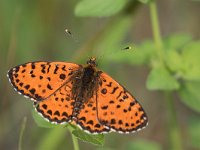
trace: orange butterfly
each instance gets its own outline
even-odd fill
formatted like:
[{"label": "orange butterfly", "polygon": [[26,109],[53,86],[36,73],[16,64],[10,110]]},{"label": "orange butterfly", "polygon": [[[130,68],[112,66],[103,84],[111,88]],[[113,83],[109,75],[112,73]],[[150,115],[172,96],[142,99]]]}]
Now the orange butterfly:
[{"label": "orange butterfly", "polygon": [[126,89],[104,72],[97,70],[96,59],[92,57],[87,61],[87,65],[84,66],[72,63],[60,62],[32,62],[20,65],[13,68],[8,72],[8,76],[11,83],[17,92],[33,100],[36,111],[49,121],[53,123],[63,123],[70,122],[77,125],[82,129],[87,132],[95,134],[96,133],[105,133],[113,131],[121,133],[128,133],[138,131],[146,126],[148,122],[146,114],[141,106],[137,101]]}]

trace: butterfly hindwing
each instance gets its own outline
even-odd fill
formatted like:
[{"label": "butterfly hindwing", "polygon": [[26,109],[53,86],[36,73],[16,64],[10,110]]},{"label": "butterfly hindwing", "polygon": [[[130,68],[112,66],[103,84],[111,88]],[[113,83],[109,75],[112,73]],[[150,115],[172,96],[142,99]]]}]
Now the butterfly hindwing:
[{"label": "butterfly hindwing", "polygon": [[81,128],[86,131],[93,134],[102,133],[106,133],[110,131],[111,130],[107,127],[101,124],[100,123],[97,117],[97,110],[96,105],[97,107],[96,99],[96,95],[94,95],[94,97],[88,100],[88,102],[83,104],[83,108],[80,111],[77,117],[76,125],[77,123],[80,127]]},{"label": "butterfly hindwing", "polygon": [[73,109],[75,100],[70,98],[72,97],[71,92],[72,83],[70,82],[68,82],[48,98],[35,104],[36,110],[39,113],[50,122],[59,123],[63,123],[71,121]]}]

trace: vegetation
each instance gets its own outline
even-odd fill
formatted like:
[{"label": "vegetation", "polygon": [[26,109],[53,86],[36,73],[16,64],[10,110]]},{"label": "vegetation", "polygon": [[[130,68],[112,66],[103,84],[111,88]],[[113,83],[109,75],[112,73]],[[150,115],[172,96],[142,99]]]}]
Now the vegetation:
[{"label": "vegetation", "polygon": [[[182,23],[184,19],[180,19],[182,15],[175,15],[177,22],[173,23],[173,16],[163,15],[165,6],[169,9],[171,2],[163,2],[151,0],[81,0],[77,2],[71,1],[15,1],[0,1],[0,52],[1,50],[0,63],[1,70],[0,75],[1,81],[0,90],[2,96],[0,106],[1,125],[0,138],[2,149],[25,149],[29,148],[41,150],[46,149],[50,150],[57,149],[89,149],[87,148],[102,150],[122,149],[133,150],[158,150],[165,149],[178,150],[195,148],[200,150],[200,119],[199,115],[200,111],[200,58],[200,42],[196,33],[199,29],[199,25],[195,26],[199,22],[194,22],[186,21]],[[111,133],[106,135],[90,135],[71,125],[53,125],[47,122],[33,110],[31,115],[32,104],[21,97],[14,93],[6,79],[6,71],[11,67],[21,63],[39,60],[58,61],[65,61],[84,64],[88,56],[94,55],[97,57],[99,64],[98,68],[107,72],[117,79],[132,91],[137,95],[135,96],[145,100],[139,100],[143,105],[149,117],[149,126],[145,129],[136,134],[124,135]],[[162,35],[160,30],[164,30],[169,25],[178,26],[175,30],[171,29],[169,33]],[[194,8],[193,13],[189,14],[189,18],[195,17],[195,5],[200,3],[197,1],[191,1],[192,8]],[[73,38],[66,38],[64,31],[66,27],[72,32]],[[183,7],[184,13],[187,9],[184,4],[188,2],[176,2],[175,7]],[[137,36],[147,36],[146,32],[152,32],[152,38],[137,38]],[[181,32],[177,29],[181,24],[186,24]],[[190,29],[193,24],[195,31],[186,32],[184,29]],[[132,50],[120,50],[127,46],[131,46]],[[135,26],[140,21],[148,25]],[[132,80],[140,81],[136,86],[130,85],[137,82]],[[146,80],[146,87],[149,91],[144,91],[145,86],[144,80]],[[144,90],[140,93],[137,89],[141,89],[141,85]],[[139,74],[137,79],[134,74]],[[172,13],[177,13],[174,9]],[[198,14],[195,19],[199,19]],[[135,30],[136,26],[139,33]],[[143,27],[149,27],[145,30]],[[144,83],[143,87],[140,83]]]}]

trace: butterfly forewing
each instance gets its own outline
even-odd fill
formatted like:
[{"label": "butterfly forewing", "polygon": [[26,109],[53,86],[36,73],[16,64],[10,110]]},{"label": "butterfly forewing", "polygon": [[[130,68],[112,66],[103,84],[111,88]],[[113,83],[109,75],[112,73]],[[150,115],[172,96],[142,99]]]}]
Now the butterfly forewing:
[{"label": "butterfly forewing", "polygon": [[147,125],[147,118],[146,114],[141,106],[137,101],[127,90],[105,73],[101,73],[101,79],[102,83],[98,90],[97,97],[98,97],[97,102],[97,106],[98,118],[101,124],[111,128],[112,129],[121,133],[126,133],[133,132],[139,130]]},{"label": "butterfly forewing", "polygon": [[46,98],[52,94],[68,80],[72,74],[72,71],[78,69],[79,66],[75,64],[71,63],[55,62],[30,62],[32,63],[28,63],[21,65],[17,66],[8,71],[8,75],[10,82],[19,93],[31,98],[35,101],[39,101]]}]

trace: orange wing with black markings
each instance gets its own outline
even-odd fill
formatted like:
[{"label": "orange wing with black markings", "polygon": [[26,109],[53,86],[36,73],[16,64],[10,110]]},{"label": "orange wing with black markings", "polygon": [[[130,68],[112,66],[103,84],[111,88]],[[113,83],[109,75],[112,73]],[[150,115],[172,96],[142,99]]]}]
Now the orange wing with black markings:
[{"label": "orange wing with black markings", "polygon": [[72,99],[71,92],[72,84],[70,78],[72,76],[73,72],[79,69],[79,65],[71,63],[57,62],[30,62],[13,68],[8,72],[8,76],[11,82],[15,89],[18,93],[30,98],[33,100],[37,111],[45,118],[51,122],[60,123],[66,122],[70,121],[73,109],[73,105],[71,104],[75,101]]},{"label": "orange wing with black markings", "polygon": [[63,86],[53,94],[46,99],[41,101],[40,102],[35,104],[37,112],[39,113],[45,118],[49,121],[53,123],[63,123],[71,121],[73,109],[74,108],[73,105],[75,101],[75,100],[70,97],[72,97],[71,93],[71,89],[72,85],[71,81],[70,81]]},{"label": "orange wing with black markings", "polygon": [[103,125],[99,122],[97,115],[97,102],[96,95],[94,95],[94,97],[88,100],[88,102],[83,104],[83,108],[80,111],[80,112],[77,117],[76,124],[78,124],[80,128],[84,130],[94,134],[101,133],[105,133],[110,132],[110,128]]},{"label": "orange wing with black markings", "polygon": [[80,67],[77,65],[72,63],[56,62],[32,62],[17,66],[8,71],[8,76],[10,81],[13,86],[14,86],[15,90],[22,94],[26,97],[32,98],[35,101],[39,101],[46,98],[56,91],[59,88],[69,79],[72,74],[72,70],[76,70]]},{"label": "orange wing with black markings", "polygon": [[102,73],[100,77],[102,82],[102,84],[99,88],[97,95],[97,107],[98,119],[102,125],[106,126],[110,128],[114,131],[116,131],[122,133],[128,133],[140,130],[140,129],[145,127],[147,124],[147,118],[146,114],[141,106],[133,96],[123,87],[109,76],[105,73]]}]

